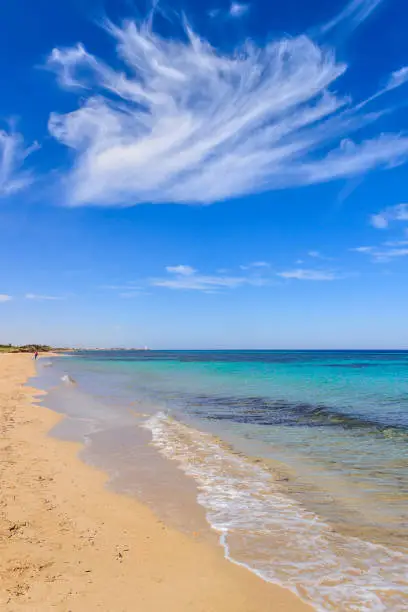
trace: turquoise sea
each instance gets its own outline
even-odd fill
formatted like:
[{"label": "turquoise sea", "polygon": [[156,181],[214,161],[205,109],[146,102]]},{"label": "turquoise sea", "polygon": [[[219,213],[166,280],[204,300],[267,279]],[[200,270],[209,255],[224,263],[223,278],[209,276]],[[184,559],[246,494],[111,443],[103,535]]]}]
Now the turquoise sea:
[{"label": "turquoise sea", "polygon": [[[193,481],[196,498],[210,526],[216,532],[228,558],[247,567],[265,580],[282,584],[321,611],[408,611],[408,352],[360,351],[88,351],[64,357],[40,360],[38,384],[49,391],[44,403],[68,415],[57,435],[84,440],[89,457],[120,480],[138,479],[129,468],[148,460],[148,454],[134,453],[144,445],[185,476],[186,486]],[[162,488],[170,498],[177,485],[170,472]],[[149,475],[149,480],[160,479],[159,469]],[[137,481],[130,490],[138,493]]]}]

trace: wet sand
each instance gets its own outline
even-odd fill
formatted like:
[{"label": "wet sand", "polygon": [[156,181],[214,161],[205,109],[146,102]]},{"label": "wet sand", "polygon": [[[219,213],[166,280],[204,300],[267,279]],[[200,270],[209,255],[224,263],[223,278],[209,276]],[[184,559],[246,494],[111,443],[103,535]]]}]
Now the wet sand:
[{"label": "wet sand", "polygon": [[99,610],[122,612],[194,611],[207,612],[255,612],[259,611],[304,612],[312,609],[283,588],[264,582],[248,571],[225,560],[221,548],[168,527],[147,507],[135,499],[108,491],[105,486],[107,475],[81,462],[77,455],[81,445],[53,439],[46,434],[62,417],[34,403],[37,391],[23,385],[34,373],[34,363],[28,354],[1,354],[0,361],[0,609],[9,612],[27,610],[31,612],[53,610],[80,612]]}]

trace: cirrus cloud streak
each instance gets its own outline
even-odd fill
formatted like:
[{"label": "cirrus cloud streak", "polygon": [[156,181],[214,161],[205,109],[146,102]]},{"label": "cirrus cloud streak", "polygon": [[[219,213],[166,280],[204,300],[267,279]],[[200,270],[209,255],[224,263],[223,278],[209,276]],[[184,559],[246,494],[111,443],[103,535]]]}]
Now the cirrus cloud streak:
[{"label": "cirrus cloud streak", "polygon": [[207,275],[199,272],[190,266],[184,265],[178,265],[176,266],[167,266],[166,270],[170,277],[162,278],[152,278],[149,282],[150,286],[160,287],[177,290],[190,290],[201,291],[207,293],[213,293],[225,289],[234,289],[245,285],[262,286],[270,283],[270,280],[261,276],[242,276],[221,274]]},{"label": "cirrus cloud streak", "polygon": [[[388,168],[405,162],[408,157],[408,137],[400,134],[379,134],[369,139],[351,140],[351,135],[381,117],[384,111],[362,113],[365,101],[353,106],[349,97],[332,93],[348,66],[337,61],[333,50],[320,46],[306,35],[275,40],[260,48],[249,41],[230,55],[217,50],[185,24],[183,39],[162,38],[152,30],[151,22],[127,21],[118,26],[107,21],[105,27],[113,42],[120,68],[114,68],[86,50],[82,43],[70,48],[54,48],[46,66],[55,72],[61,86],[77,92],[80,102],[77,109],[69,113],[51,113],[49,129],[54,138],[74,151],[75,162],[65,179],[66,202],[71,205],[133,205],[143,202],[205,204],[267,190],[317,183],[364,174],[374,168]],[[406,82],[404,71],[392,75],[392,89]],[[373,9],[373,2],[358,2],[362,16]],[[372,99],[388,91],[389,87],[375,94]]]},{"label": "cirrus cloud streak", "polygon": [[341,25],[347,24],[349,28],[354,29],[363,23],[375,10],[384,0],[351,0],[336,16],[321,27],[320,32],[324,34]]},{"label": "cirrus cloud streak", "polygon": [[44,295],[31,293],[27,293],[26,295],[25,293],[25,299],[31,300],[44,301],[58,301],[63,300],[66,298],[60,296]]},{"label": "cirrus cloud streak", "polygon": [[296,269],[290,270],[277,273],[277,275],[283,278],[288,279],[292,279],[310,281],[330,281],[337,280],[342,277],[332,271],[323,270],[309,269],[298,268]]},{"label": "cirrus cloud streak", "polygon": [[25,146],[23,136],[12,130],[6,131],[0,129],[0,197],[4,197],[9,196],[27,187],[33,182],[34,178],[33,174],[29,170],[21,169],[26,159],[32,152],[38,148],[37,142],[30,147]]},{"label": "cirrus cloud streak", "polygon": [[384,263],[399,259],[408,256],[408,241],[396,241],[392,242],[386,242],[378,246],[361,246],[350,249],[352,251],[369,256],[372,261],[376,263]]}]

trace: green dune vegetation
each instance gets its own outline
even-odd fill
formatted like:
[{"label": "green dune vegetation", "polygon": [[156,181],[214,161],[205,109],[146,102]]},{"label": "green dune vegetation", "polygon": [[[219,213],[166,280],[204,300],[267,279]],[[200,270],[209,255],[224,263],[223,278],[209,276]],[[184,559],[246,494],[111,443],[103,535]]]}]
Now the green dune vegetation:
[{"label": "green dune vegetation", "polygon": [[4,345],[6,344],[0,344],[0,353],[23,353],[46,352],[51,351],[53,348],[47,345],[37,344],[33,344],[18,346],[10,344]]}]

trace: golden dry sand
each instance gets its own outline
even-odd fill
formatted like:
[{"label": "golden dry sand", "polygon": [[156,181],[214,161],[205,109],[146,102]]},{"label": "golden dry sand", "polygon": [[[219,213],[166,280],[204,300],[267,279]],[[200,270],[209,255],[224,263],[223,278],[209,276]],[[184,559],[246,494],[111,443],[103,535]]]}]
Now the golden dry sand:
[{"label": "golden dry sand", "polygon": [[260,611],[305,612],[312,610],[286,590],[264,582],[248,571],[224,560],[222,549],[205,542],[197,541],[166,526],[146,507],[136,500],[110,492],[104,486],[106,475],[82,463],[77,457],[78,445],[55,440],[45,434],[61,417],[47,409],[32,403],[36,390],[23,386],[28,377],[34,374],[34,363],[28,354],[0,354],[0,609],[5,612],[25,610],[36,611],[92,612],[98,610],[113,612],[256,612]]}]

